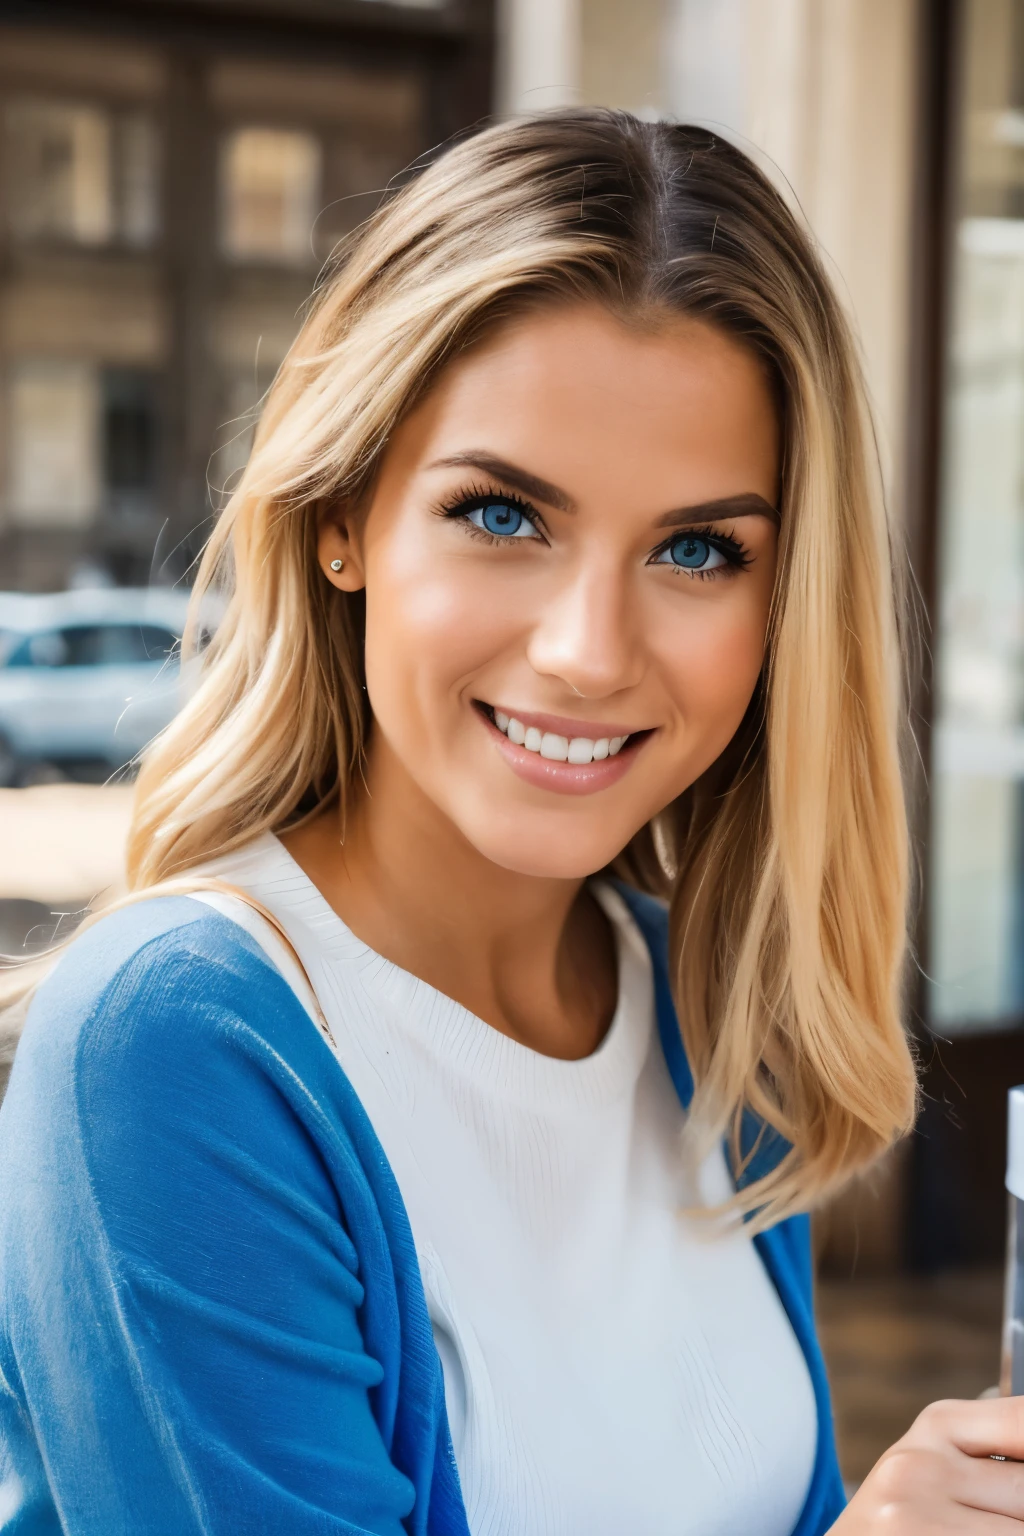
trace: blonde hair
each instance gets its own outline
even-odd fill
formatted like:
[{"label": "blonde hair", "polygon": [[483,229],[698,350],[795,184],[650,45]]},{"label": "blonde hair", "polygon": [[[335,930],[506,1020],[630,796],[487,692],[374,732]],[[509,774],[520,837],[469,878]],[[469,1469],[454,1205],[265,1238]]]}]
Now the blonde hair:
[{"label": "blonde hair", "polygon": [[393,430],[451,358],[528,304],[597,301],[626,318],[686,313],[723,328],[762,357],[778,401],[784,449],[779,573],[762,680],[738,736],[721,760],[630,843],[614,867],[627,882],[670,899],[670,963],[683,1038],[696,1083],[693,1121],[705,1139],[738,1128],[748,1108],[791,1144],[778,1166],[738,1198],[762,1225],[824,1196],[911,1126],[915,1099],[913,1066],[899,1015],[907,891],[907,834],[898,751],[900,673],[889,534],[854,348],[844,318],[808,239],[770,181],[735,147],[706,131],[589,109],[494,126],[447,151],[376,212],[323,283],[268,396],[247,467],[211,538],[198,575],[195,600],[223,581],[231,594],[194,698],[144,756],[128,849],[129,886],[139,893],[338,797],[345,806],[367,735],[362,597],[341,595],[323,579],[314,554],[318,508],[326,501],[366,493]]}]

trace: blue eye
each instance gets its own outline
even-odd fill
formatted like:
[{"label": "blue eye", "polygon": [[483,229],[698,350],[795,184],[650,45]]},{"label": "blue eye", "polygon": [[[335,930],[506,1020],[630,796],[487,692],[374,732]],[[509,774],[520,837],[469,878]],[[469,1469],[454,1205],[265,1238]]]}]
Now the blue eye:
[{"label": "blue eye", "polygon": [[519,508],[504,502],[494,501],[475,508],[465,514],[468,521],[490,535],[503,538],[537,538],[538,534],[530,521]]},{"label": "blue eye", "polygon": [[654,563],[664,563],[690,571],[704,571],[719,568],[727,563],[726,556],[705,538],[691,535],[683,535],[676,539],[660,553]]}]

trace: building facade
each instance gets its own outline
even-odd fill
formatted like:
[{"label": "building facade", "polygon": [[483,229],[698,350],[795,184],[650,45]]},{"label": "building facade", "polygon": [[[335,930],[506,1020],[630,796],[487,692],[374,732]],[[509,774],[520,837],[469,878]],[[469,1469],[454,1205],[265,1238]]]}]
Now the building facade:
[{"label": "building facade", "polygon": [[487,0],[390,5],[373,0],[291,0],[288,5],[224,0],[79,7],[39,1],[0,8],[0,586],[47,590],[73,581],[162,582],[179,579],[194,558],[217,505],[245,460],[255,409],[293,337],[314,281],[338,240],[371,212],[387,185],[419,156],[486,114],[490,106],[491,17]]}]

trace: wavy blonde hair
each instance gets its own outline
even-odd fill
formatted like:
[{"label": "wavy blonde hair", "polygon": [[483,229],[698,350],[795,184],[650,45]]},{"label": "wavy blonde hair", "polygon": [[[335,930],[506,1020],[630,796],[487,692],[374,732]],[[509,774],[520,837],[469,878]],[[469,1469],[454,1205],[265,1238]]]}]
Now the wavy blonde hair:
[{"label": "wavy blonde hair", "polygon": [[738,1129],[748,1108],[791,1144],[780,1164],[739,1196],[761,1225],[823,1197],[911,1126],[916,1088],[900,1010],[907,890],[907,832],[899,762],[900,668],[890,540],[862,385],[849,329],[810,242],[770,181],[735,147],[707,131],[597,110],[556,113],[493,127],[451,148],[389,199],[350,243],[320,288],[266,401],[250,459],[202,558],[195,598],[224,583],[230,598],[194,697],[143,758],[128,852],[129,887],[140,893],[339,797],[344,810],[371,725],[364,691],[363,602],[325,583],[314,555],[319,507],[366,493],[395,427],[452,358],[527,305],[563,300],[598,302],[625,319],[684,313],[721,327],[763,358],[777,398],[784,446],[779,570],[762,679],[739,734],[722,759],[624,848],[614,868],[626,881],[670,900],[670,963],[684,1042],[696,1082],[694,1122],[706,1137]]}]

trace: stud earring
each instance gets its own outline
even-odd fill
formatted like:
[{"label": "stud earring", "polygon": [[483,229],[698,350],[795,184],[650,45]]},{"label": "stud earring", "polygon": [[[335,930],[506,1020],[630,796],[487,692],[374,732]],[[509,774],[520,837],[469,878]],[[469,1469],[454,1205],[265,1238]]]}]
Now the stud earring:
[{"label": "stud earring", "polygon": [[333,572],[341,572],[344,563],[342,559],[337,558],[330,561],[330,567]]}]

